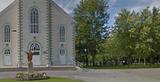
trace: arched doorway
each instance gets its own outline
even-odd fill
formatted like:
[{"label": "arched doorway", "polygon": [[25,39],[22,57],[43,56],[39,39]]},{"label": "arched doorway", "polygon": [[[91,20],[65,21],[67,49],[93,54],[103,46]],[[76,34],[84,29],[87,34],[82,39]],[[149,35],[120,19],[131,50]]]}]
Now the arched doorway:
[{"label": "arched doorway", "polygon": [[66,52],[64,48],[61,48],[59,52],[60,63],[61,65],[65,65],[66,63]]},{"label": "arched doorway", "polygon": [[34,65],[40,65],[40,60],[41,52],[40,45],[37,43],[32,43],[30,46],[30,50],[31,50],[33,54],[33,58],[32,61]]},{"label": "arched doorway", "polygon": [[4,65],[8,66],[11,65],[11,51],[8,49],[7,48],[4,52],[4,60],[3,58],[4,62]]}]

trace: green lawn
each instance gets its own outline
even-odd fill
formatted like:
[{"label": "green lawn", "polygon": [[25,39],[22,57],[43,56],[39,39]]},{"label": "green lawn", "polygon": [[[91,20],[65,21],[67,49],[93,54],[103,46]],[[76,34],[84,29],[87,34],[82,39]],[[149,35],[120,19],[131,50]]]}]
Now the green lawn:
[{"label": "green lawn", "polygon": [[17,81],[13,79],[1,79],[0,82],[82,82],[84,81],[70,79],[64,78],[63,78],[53,77],[55,78],[51,78],[47,80],[41,80],[27,81]]},{"label": "green lawn", "polygon": [[149,64],[146,65],[142,64],[133,64],[129,65],[120,65],[110,66],[112,65],[108,66],[110,65],[106,66],[96,66],[94,67],[90,66],[84,68],[97,69],[137,69],[150,68],[160,68],[160,64],[151,64],[153,65]]}]

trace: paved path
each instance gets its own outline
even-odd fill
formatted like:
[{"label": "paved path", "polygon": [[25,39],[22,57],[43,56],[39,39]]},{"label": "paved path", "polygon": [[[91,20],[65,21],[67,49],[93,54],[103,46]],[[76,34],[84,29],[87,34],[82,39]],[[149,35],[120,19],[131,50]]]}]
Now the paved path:
[{"label": "paved path", "polygon": [[[88,72],[84,71],[46,71],[49,76],[61,77],[65,77],[77,79],[81,79],[85,81],[86,82],[160,82],[160,69],[126,69],[128,70],[124,69],[126,70],[89,70]],[[16,73],[14,72],[0,72],[0,78],[12,78],[14,77]]]}]

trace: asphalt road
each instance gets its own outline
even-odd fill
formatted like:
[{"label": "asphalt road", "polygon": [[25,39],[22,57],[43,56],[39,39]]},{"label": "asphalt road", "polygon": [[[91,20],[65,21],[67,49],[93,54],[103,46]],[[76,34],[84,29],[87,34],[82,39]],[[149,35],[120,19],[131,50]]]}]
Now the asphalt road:
[{"label": "asphalt road", "polygon": [[[97,70],[81,71],[83,70],[75,71],[45,71],[49,76],[54,77],[64,77],[78,79],[84,80],[86,82],[160,82],[160,69],[130,69],[118,70],[115,69],[111,70]],[[5,78],[14,78],[16,74],[16,72],[0,72],[0,79]]]}]

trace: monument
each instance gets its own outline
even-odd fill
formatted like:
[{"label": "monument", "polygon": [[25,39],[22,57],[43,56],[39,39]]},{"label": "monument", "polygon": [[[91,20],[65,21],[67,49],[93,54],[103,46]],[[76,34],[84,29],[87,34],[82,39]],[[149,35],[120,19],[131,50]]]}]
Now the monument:
[{"label": "monument", "polygon": [[48,79],[49,78],[45,72],[41,73],[35,72],[33,66],[32,57],[33,59],[33,54],[30,49],[29,52],[25,52],[27,55],[28,65],[27,72],[21,72],[16,74],[16,78],[17,80],[21,80],[25,81],[28,80],[26,81],[31,80],[39,80]]}]

